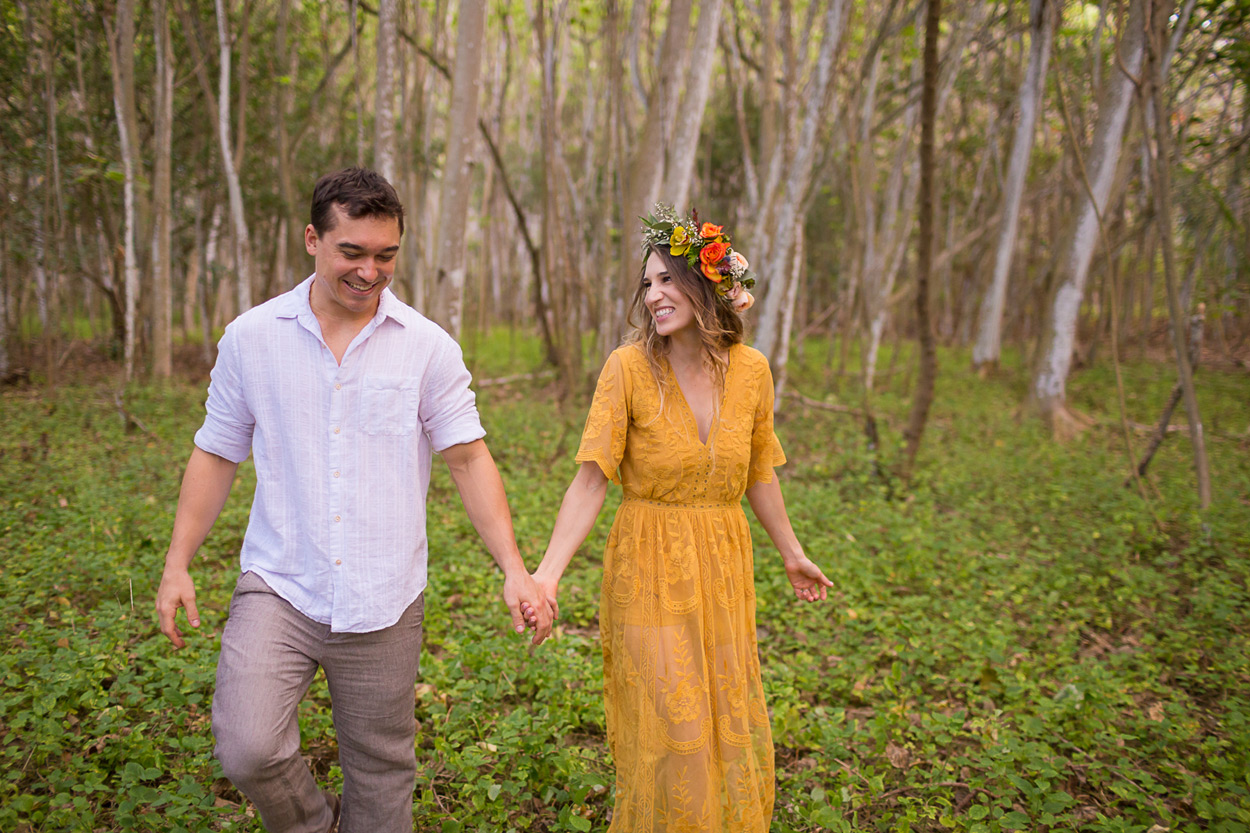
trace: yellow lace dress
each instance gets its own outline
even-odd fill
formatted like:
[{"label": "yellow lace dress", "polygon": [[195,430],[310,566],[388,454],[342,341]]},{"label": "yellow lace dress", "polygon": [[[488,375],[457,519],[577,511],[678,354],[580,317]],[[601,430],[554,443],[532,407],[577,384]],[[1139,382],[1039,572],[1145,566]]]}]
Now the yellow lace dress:
[{"label": "yellow lace dress", "polygon": [[605,551],[600,612],[608,741],[617,768],[616,799],[610,833],[686,833],[690,831],[765,833],[770,825],[775,793],[774,755],[758,660],[751,537],[741,500],[748,485],[770,479],[785,457],[773,430],[773,384],[766,357],[744,344],[731,348],[718,420],[711,426],[706,444],[700,441],[696,421],[670,371],[662,393],[640,348],[630,345],[612,352],[600,376],[576,460],[594,462],[625,491]]}]

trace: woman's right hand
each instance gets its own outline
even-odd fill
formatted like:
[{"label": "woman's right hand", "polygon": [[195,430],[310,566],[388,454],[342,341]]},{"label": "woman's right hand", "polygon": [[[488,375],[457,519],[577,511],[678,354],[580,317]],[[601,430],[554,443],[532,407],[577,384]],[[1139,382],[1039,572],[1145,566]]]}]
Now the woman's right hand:
[{"label": "woman's right hand", "polygon": [[787,561],[784,566],[789,580],[792,585],[797,599],[808,602],[821,601],[827,599],[827,589],[833,587],[833,582],[827,578],[816,564],[802,554],[798,557]]},{"label": "woman's right hand", "polygon": [[533,578],[544,594],[551,608],[553,617],[553,622],[559,619],[559,608],[557,600],[559,580],[559,577],[547,575],[540,568],[533,573]]}]

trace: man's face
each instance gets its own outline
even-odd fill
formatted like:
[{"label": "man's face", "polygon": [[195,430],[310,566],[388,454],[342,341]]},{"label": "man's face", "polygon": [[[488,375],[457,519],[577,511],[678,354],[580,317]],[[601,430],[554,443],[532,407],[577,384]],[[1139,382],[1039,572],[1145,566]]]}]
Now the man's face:
[{"label": "man's face", "polygon": [[381,293],[391,281],[399,249],[400,235],[398,219],[385,217],[350,218],[337,205],[334,210],[337,221],[332,229],[319,236],[311,224],[307,226],[305,232],[306,251],[314,256],[316,273],[312,293],[312,303],[315,312],[342,318],[367,318],[375,315]]}]

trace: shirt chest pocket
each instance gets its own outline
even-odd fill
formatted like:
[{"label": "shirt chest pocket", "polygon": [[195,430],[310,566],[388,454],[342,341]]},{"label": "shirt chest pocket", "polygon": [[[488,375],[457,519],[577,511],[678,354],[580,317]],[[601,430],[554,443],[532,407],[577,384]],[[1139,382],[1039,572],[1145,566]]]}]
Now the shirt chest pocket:
[{"label": "shirt chest pocket", "polygon": [[361,396],[361,430],[367,435],[406,436],[411,434],[418,428],[419,391],[412,379],[375,377],[364,380]]}]

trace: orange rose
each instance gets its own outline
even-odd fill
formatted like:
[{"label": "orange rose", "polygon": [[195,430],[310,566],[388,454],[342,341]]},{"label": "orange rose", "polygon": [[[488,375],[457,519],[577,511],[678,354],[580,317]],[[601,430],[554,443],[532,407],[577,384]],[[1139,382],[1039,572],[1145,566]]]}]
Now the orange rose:
[{"label": "orange rose", "polygon": [[712,242],[704,246],[700,251],[699,257],[701,262],[704,266],[714,266],[719,263],[725,256],[728,250],[728,246],[720,242]]},{"label": "orange rose", "polygon": [[709,222],[705,222],[701,225],[700,232],[700,236],[706,240],[715,240],[722,234],[723,226],[713,224]]},{"label": "orange rose", "polygon": [[720,283],[724,278],[715,265],[701,264],[701,270],[705,277],[716,283]]}]

